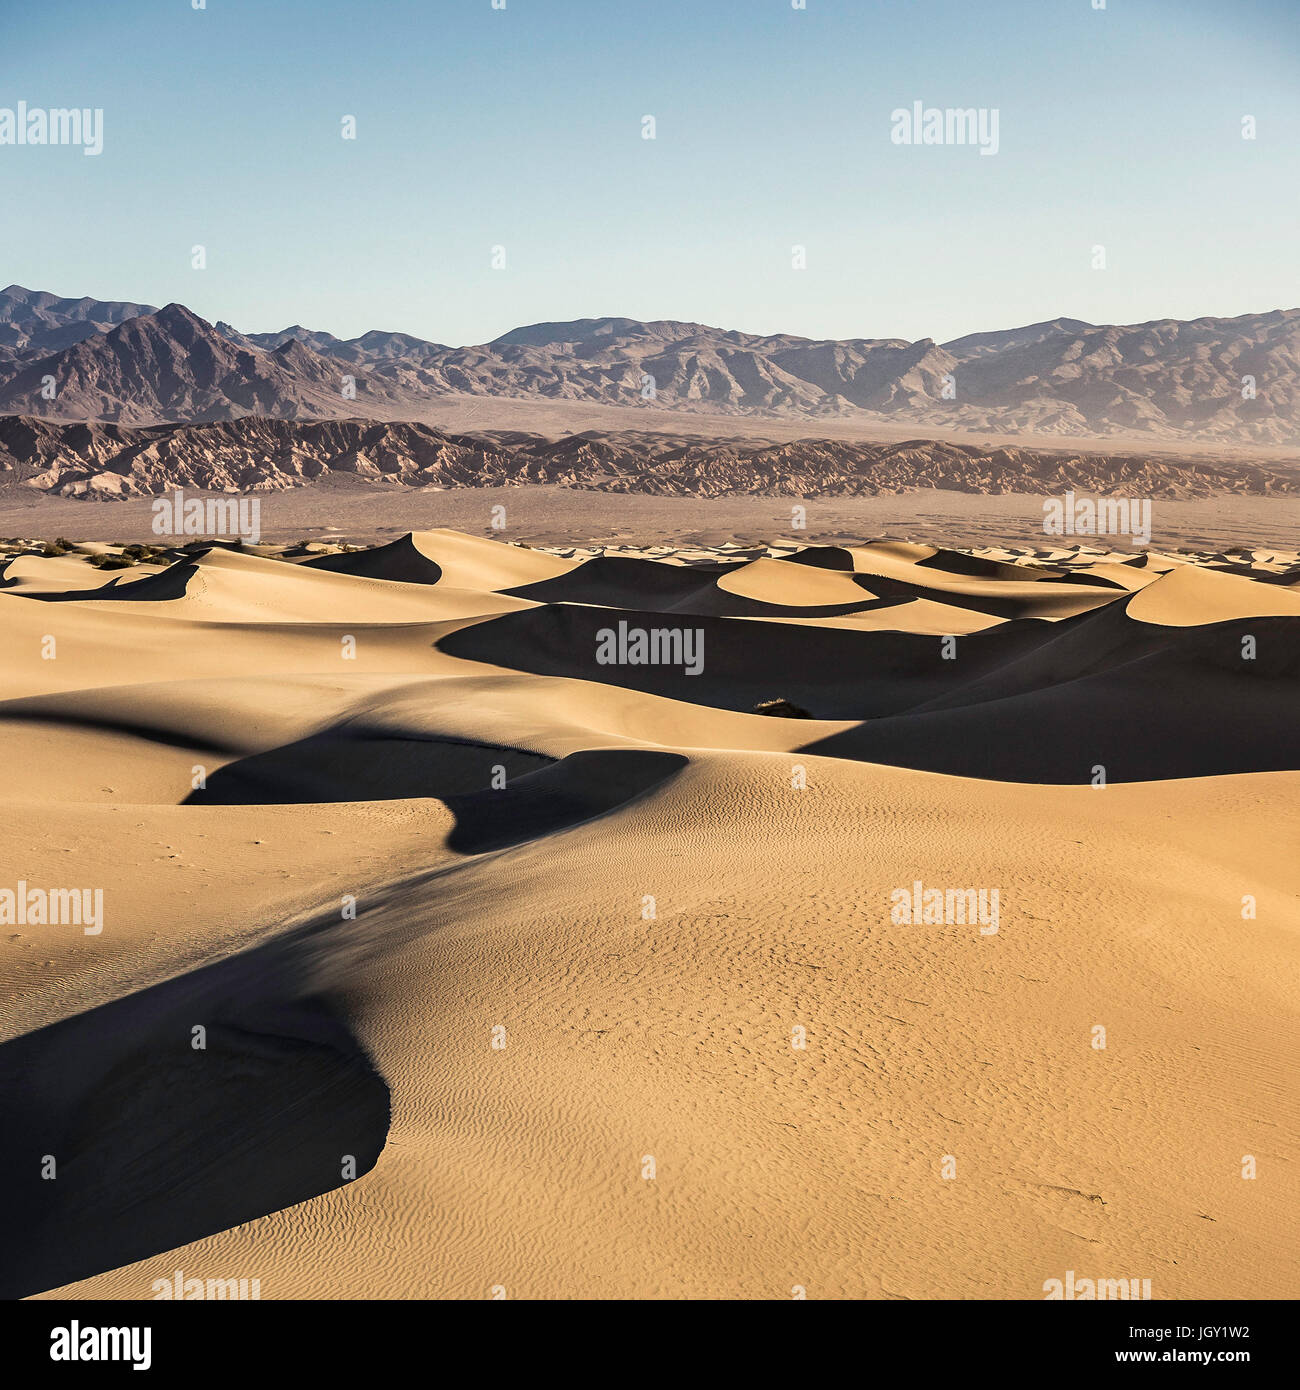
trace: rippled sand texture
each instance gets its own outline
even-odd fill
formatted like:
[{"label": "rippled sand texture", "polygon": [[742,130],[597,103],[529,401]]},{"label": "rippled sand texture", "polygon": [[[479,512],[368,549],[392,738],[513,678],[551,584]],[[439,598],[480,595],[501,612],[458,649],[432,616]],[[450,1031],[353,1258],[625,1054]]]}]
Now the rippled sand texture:
[{"label": "rippled sand texture", "polygon": [[[0,1165],[11,1210],[0,1275],[5,1294],[148,1299],[160,1278],[258,1278],[262,1297],[792,1297],[1041,1298],[1050,1278],[1150,1278],[1155,1299],[1300,1296],[1299,1029],[1300,565],[1294,552],[957,551],[890,540],[862,546],[539,551],[434,530],[361,552],[196,549],[127,570],[94,569],[86,552],[9,559],[0,582],[0,751],[5,771],[0,888],[102,887],[104,930],[14,922],[0,928]],[[599,663],[602,631],[619,626],[697,633],[703,669]],[[896,889],[997,889],[998,927],[894,920]]]}]

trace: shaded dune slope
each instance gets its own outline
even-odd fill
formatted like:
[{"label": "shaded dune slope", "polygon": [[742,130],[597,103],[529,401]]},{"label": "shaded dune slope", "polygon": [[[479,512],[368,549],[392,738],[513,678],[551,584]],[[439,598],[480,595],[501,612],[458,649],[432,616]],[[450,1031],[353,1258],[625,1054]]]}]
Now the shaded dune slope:
[{"label": "shaded dune slope", "polygon": [[749,712],[761,700],[779,695],[799,703],[818,719],[863,719],[893,713],[933,699],[974,676],[1030,649],[1037,638],[1032,624],[999,627],[963,638],[964,663],[944,660],[940,639],[907,632],[863,632],[760,621],[738,624],[725,619],[690,614],[690,627],[702,635],[703,670],[693,677],[676,665],[602,665],[598,659],[601,631],[616,631],[619,623],[647,630],[665,628],[663,613],[558,604],[459,628],[440,640],[439,650],[451,656],[547,675],[591,680],[718,708]]},{"label": "shaded dune slope", "polygon": [[[389,1090],[332,1002],[357,960],[380,952],[425,929],[422,921],[385,916],[384,899],[427,890],[449,871],[437,870],[385,888],[354,917],[342,919],[337,908],[286,927],[269,943],[0,1045],[0,1175],[17,1203],[0,1260],[0,1297],[21,1297],[139,1260],[286,1208],[365,1176],[383,1149],[389,1121]],[[611,749],[579,752],[557,764],[504,751],[460,746],[463,761],[430,785],[392,782],[409,753],[386,768],[391,780],[380,786],[352,783],[357,767],[335,753],[333,787],[305,786],[291,750],[233,765],[196,804],[239,804],[258,795],[286,801],[292,789],[390,797],[439,795],[455,816],[447,845],[461,855],[486,855],[570,829],[635,801],[679,772],[687,759],[661,751]],[[512,780],[500,790],[452,792],[450,786],[475,786],[488,757],[506,760]],[[41,1177],[46,1154],[58,1163],[54,1181]],[[203,1046],[193,1047],[195,1026],[204,1030]]]},{"label": "shaded dune slope", "polygon": [[[18,1297],[134,1261],[311,1198],[344,1182],[344,1155],[351,1155],[357,1175],[370,1171],[383,1147],[389,1120],[388,1090],[349,1031],[323,999],[310,992],[282,948],[235,958],[0,1045],[0,1171],[12,1202],[0,1264],[0,1297]],[[196,1026],[205,1030],[202,1049],[193,1046]],[[47,1156],[57,1165],[51,1177],[42,1175]]]},{"label": "shaded dune slope", "polygon": [[362,551],[312,557],[302,562],[304,568],[351,575],[358,577],[412,583],[435,584],[443,577],[441,567],[419,549],[411,535],[407,535],[386,545],[370,548]]},{"label": "shaded dune slope", "polygon": [[[779,1297],[810,1268],[831,1295],[1027,1297],[1105,1240],[1106,1268],[1138,1270],[1155,1242],[1163,1287],[1205,1297],[1228,1262],[1243,1273],[1219,1293],[1294,1291],[1294,1262],[1269,1243],[1293,1210],[1282,1085],[1295,1051],[1280,1029],[1295,958],[1286,773],[1300,768],[1300,606],[1290,554],[1129,558],[1099,551],[965,553],[898,541],[797,550],[576,559],[430,530],[373,549],[307,559],[213,547],[97,589],[78,556],[22,557],[20,584],[0,593],[5,881],[80,872],[109,886],[115,917],[101,938],[3,933],[0,1161],[12,1215],[0,1255],[0,1296],[29,1296],[83,1280],[78,1292],[145,1297],[157,1263],[225,1278],[275,1270],[275,1296],[482,1293],[500,1278],[523,1296],[708,1296],[723,1288]],[[891,891],[917,880],[1003,885],[1003,930],[929,933],[890,920]],[[601,632],[620,627],[695,633],[702,666],[601,664]],[[1226,1112],[1233,1118],[1194,1168],[1167,1162]],[[632,1161],[649,1148],[665,1156],[661,1186],[648,1189]],[[963,1184],[938,1182],[935,1159],[963,1143]],[[1117,1020],[1110,1055],[1087,1046],[1101,1007]],[[1267,1180],[1242,1184],[1236,1154],[1265,1152]],[[754,708],[780,698],[811,718],[763,718]],[[789,1028],[807,1018],[814,1047],[793,1051]],[[498,1019],[516,1040],[501,1054],[487,1040]]]},{"label": "shaded dune slope", "polygon": [[[455,657],[553,676],[595,681],[740,712],[779,695],[822,719],[860,721],[856,726],[808,744],[809,752],[969,776],[1044,783],[1139,780],[1300,768],[1300,729],[1291,714],[1300,698],[1300,604],[1278,586],[1180,565],[1132,591],[1103,576],[1051,566],[1043,576],[1024,566],[938,551],[914,557],[866,548],[732,566],[702,574],[645,560],[590,562],[561,579],[523,591],[546,604],[459,628],[441,639],[438,649]],[[894,595],[866,602],[857,613],[890,609],[904,627],[909,603],[925,599],[1003,619],[983,630],[947,637],[908,631],[868,631],[769,620],[814,614],[748,598],[744,613],[709,613],[707,597],[719,582],[740,586],[746,573],[764,565],[789,570],[800,562]],[[680,665],[603,665],[598,658],[602,634],[619,627],[663,631],[668,617],[688,618],[703,651],[703,670],[692,676]],[[652,587],[640,574],[666,569],[657,606],[625,606]],[[941,589],[896,575],[936,573]]]}]

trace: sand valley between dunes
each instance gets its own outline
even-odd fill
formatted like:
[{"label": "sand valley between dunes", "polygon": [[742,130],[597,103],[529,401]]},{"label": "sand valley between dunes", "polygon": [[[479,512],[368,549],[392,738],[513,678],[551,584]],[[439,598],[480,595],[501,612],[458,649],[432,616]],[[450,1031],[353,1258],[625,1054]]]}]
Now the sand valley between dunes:
[{"label": "sand valley between dunes", "polygon": [[[261,1298],[708,1298],[1039,1299],[1053,1277],[1150,1278],[1153,1299],[1300,1297],[1300,800],[1300,563],[1294,550],[1106,552],[908,543],[523,547],[435,529],[365,549],[191,546],[124,570],[94,568],[102,541],[50,557],[10,546],[0,580],[0,745],[4,764],[0,941],[0,1164],[14,1212],[0,1261],[3,1294],[146,1300],[173,1277],[259,1279]],[[25,891],[103,890],[103,930],[17,917]],[[997,905],[952,921],[952,902]],[[699,643],[698,675],[673,642]]]}]

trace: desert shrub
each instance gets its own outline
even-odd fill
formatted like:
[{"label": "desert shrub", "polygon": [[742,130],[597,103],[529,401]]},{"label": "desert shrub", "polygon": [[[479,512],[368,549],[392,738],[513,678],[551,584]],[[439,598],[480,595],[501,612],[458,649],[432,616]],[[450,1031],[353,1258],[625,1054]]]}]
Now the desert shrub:
[{"label": "desert shrub", "polygon": [[808,711],[780,697],[761,701],[751,711],[755,714],[774,717],[809,719],[814,718]]}]

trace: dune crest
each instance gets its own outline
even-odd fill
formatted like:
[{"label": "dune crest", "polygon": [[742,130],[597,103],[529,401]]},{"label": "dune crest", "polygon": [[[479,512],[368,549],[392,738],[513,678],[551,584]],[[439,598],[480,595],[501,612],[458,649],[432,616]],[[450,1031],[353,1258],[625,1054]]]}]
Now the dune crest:
[{"label": "dune crest", "polygon": [[[955,548],[887,538],[832,546],[565,547],[563,555],[435,528],[367,549],[178,547],[136,564],[117,546],[17,555],[0,578],[0,751],[6,766],[2,889],[84,884],[103,891],[104,929],[16,919],[0,933],[0,1165],[19,1209],[0,1257],[0,1287],[11,1296],[142,1299],[176,1270],[257,1274],[263,1298],[389,1297],[776,1297],[1041,1298],[1044,1279],[1073,1268],[1140,1272],[1160,1299],[1300,1295],[1290,1231],[1300,1211],[1299,993],[1300,557],[1285,549],[1122,556],[1099,548]],[[41,1181],[32,1145],[59,1158],[59,1182]],[[938,889],[939,917],[895,910]],[[1260,1155],[1260,1181],[1242,1181],[1241,1154]]]}]

